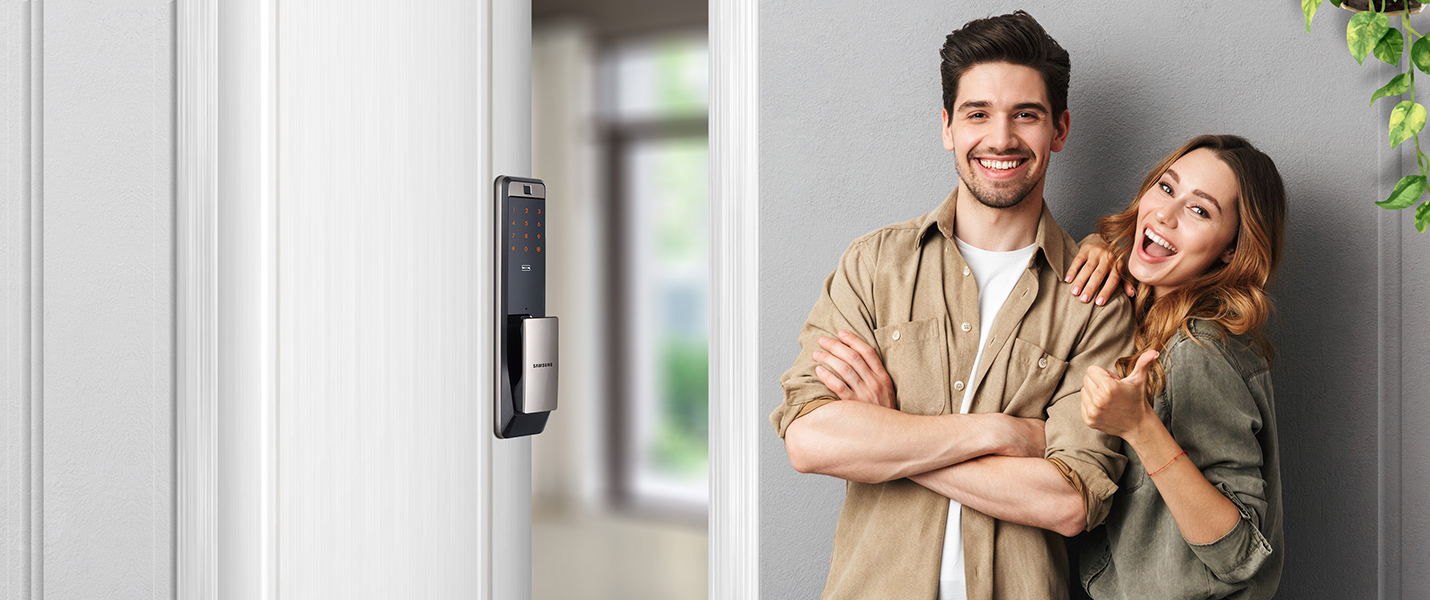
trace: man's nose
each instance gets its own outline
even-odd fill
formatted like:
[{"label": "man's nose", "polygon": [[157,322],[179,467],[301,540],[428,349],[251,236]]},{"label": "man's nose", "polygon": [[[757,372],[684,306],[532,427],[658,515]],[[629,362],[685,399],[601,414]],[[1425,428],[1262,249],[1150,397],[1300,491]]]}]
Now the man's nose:
[{"label": "man's nose", "polygon": [[1000,151],[1013,148],[1017,146],[1017,138],[1013,135],[1011,124],[1004,120],[997,120],[993,123],[985,142],[993,151]]}]

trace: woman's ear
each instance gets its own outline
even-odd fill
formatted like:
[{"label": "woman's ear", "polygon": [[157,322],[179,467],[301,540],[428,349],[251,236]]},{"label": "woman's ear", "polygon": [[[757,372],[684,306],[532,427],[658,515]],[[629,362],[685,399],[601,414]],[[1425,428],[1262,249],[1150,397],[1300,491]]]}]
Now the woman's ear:
[{"label": "woman's ear", "polygon": [[1223,263],[1229,264],[1234,257],[1236,243],[1233,241],[1225,252],[1220,257]]}]

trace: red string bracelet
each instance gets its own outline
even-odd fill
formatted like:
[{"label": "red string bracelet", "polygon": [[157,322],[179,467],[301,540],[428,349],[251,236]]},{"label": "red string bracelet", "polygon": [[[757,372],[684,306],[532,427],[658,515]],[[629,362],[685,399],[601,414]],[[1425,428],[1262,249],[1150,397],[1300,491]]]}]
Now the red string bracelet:
[{"label": "red string bracelet", "polygon": [[1188,453],[1184,450],[1175,455],[1164,465],[1160,468],[1156,470],[1149,473],[1148,474],[1149,477],[1155,475],[1165,469],[1173,463],[1179,457]]}]

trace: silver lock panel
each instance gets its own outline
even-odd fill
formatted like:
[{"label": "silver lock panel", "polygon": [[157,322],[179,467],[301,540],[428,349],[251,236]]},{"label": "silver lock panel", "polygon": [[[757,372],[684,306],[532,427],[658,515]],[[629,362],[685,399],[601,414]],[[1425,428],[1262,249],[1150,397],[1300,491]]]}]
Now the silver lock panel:
[{"label": "silver lock panel", "polygon": [[551,411],[557,409],[558,355],[558,320],[555,316],[521,319],[523,372],[521,378],[523,389],[520,411],[527,414]]}]

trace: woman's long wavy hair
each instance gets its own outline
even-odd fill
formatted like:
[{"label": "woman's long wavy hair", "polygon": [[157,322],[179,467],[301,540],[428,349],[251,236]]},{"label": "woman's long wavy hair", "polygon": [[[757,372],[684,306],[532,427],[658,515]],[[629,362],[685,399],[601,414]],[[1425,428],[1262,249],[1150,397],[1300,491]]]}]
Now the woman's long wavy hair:
[{"label": "woman's long wavy hair", "polygon": [[[1136,323],[1135,352],[1116,361],[1120,371],[1125,377],[1141,354],[1148,350],[1163,351],[1168,341],[1180,328],[1189,336],[1190,319],[1204,319],[1217,323],[1226,334],[1250,334],[1260,354],[1270,362],[1275,353],[1262,329],[1274,309],[1266,290],[1281,260],[1286,210],[1285,187],[1273,160],[1241,137],[1229,135],[1205,135],[1196,137],[1158,163],[1144,181],[1130,206],[1121,213],[1098,219],[1097,231],[1115,253],[1122,278],[1131,279],[1127,261],[1134,245],[1142,240],[1137,226],[1140,200],[1178,159],[1197,149],[1208,149],[1230,168],[1238,180],[1237,213],[1240,219],[1237,232],[1231,243],[1235,250],[1229,264],[1218,260],[1204,273],[1157,300],[1151,285],[1138,282],[1134,305]],[[1166,379],[1159,360],[1152,362],[1146,396],[1149,400],[1161,392]]]}]

